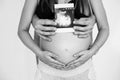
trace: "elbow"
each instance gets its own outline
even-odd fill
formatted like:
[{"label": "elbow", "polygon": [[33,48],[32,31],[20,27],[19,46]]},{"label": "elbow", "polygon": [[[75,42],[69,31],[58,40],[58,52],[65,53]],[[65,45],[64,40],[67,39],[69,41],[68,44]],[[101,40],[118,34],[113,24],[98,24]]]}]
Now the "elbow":
[{"label": "elbow", "polygon": [[24,36],[25,32],[27,32],[27,30],[19,29],[18,28],[17,34],[20,39]]},{"label": "elbow", "polygon": [[22,33],[23,31],[18,29],[17,34],[20,39],[22,35]]},{"label": "elbow", "polygon": [[107,31],[109,37],[110,34],[110,29],[108,27]]},{"label": "elbow", "polygon": [[107,27],[103,27],[99,29],[99,32],[104,32],[104,35],[105,33],[108,38],[110,34],[110,30],[108,25]]},{"label": "elbow", "polygon": [[23,25],[19,24],[17,32],[17,36],[21,39],[24,39],[26,34],[29,34],[29,27],[24,27]]},{"label": "elbow", "polygon": [[109,25],[108,27],[107,27],[104,29],[108,37],[110,33]]},{"label": "elbow", "polygon": [[104,31],[105,35],[106,33],[106,38],[108,38],[110,34],[109,28],[105,28]]}]

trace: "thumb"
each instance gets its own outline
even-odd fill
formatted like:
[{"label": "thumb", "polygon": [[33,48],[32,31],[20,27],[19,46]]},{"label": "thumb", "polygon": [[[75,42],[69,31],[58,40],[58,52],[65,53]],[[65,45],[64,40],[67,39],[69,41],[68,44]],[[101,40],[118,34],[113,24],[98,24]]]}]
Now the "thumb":
[{"label": "thumb", "polygon": [[51,53],[51,57],[58,58],[58,56],[57,55],[53,53],[52,55]]},{"label": "thumb", "polygon": [[82,51],[80,52],[79,52],[73,55],[73,57],[76,57],[74,58],[79,57],[83,55]]},{"label": "thumb", "polygon": [[58,57],[56,54],[49,52],[48,51],[48,55],[55,58],[59,58]]}]

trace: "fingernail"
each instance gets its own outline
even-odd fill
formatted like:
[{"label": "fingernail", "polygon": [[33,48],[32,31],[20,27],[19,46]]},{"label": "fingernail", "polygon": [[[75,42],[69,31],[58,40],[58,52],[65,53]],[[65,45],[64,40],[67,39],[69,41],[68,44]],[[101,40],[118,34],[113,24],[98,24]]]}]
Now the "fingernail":
[{"label": "fingernail", "polygon": [[76,54],[72,56],[74,57],[78,56],[76,55]]},{"label": "fingernail", "polygon": [[73,27],[73,29],[77,29],[77,27]]}]

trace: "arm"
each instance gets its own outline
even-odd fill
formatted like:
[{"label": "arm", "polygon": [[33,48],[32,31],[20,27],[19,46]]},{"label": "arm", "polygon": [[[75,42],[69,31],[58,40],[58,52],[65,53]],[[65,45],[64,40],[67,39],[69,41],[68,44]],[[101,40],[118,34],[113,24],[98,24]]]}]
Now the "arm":
[{"label": "arm", "polygon": [[77,53],[73,55],[76,59],[72,61],[69,63],[68,64],[69,69],[70,68],[74,68],[79,66],[86,62],[88,60],[94,55],[97,53],[97,52],[103,45],[107,39],[109,34],[109,26],[107,20],[107,19],[104,8],[103,9],[103,5],[101,1],[102,0],[90,0],[91,2],[91,3],[93,10],[94,13],[96,18],[98,30],[98,34],[93,44],[91,45],[89,50],[87,50]]},{"label": "arm", "polygon": [[90,0],[92,8],[96,18],[98,29],[98,34],[95,40],[90,49],[93,53],[94,54],[98,53],[97,52],[103,45],[107,39],[109,34],[109,27],[106,15],[105,10],[104,8],[101,0]]},{"label": "arm", "polygon": [[39,47],[38,48],[37,44],[35,44],[34,40],[32,38],[29,33],[30,23],[31,25],[31,20],[35,10],[37,4],[37,0],[25,0],[25,2],[22,13],[19,25],[18,31],[18,35],[22,42],[31,50],[37,55],[41,53],[41,51]]},{"label": "arm", "polygon": [[21,40],[28,48],[34,52],[36,56],[38,56],[39,59],[43,62],[55,68],[60,68],[60,69],[65,65],[63,63],[59,62],[59,61],[52,58],[52,57],[57,58],[57,55],[51,53],[47,51],[42,51],[37,44],[36,41],[34,41],[30,35],[29,30],[31,22],[32,17],[34,13],[37,3],[37,0],[25,0],[25,2],[21,17],[18,30],[18,35]]}]

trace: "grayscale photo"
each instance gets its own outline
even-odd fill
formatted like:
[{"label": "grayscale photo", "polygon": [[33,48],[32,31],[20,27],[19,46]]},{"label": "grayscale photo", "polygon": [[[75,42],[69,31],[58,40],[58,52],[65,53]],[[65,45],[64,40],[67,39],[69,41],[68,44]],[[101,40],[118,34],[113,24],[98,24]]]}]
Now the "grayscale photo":
[{"label": "grayscale photo", "polygon": [[0,36],[1,34],[0,42],[1,46],[0,47],[0,80],[120,80],[120,48],[120,42],[119,44],[120,39],[119,35],[120,33],[119,28],[120,30],[120,12],[119,8],[120,0],[0,0],[0,23],[1,27]]}]

